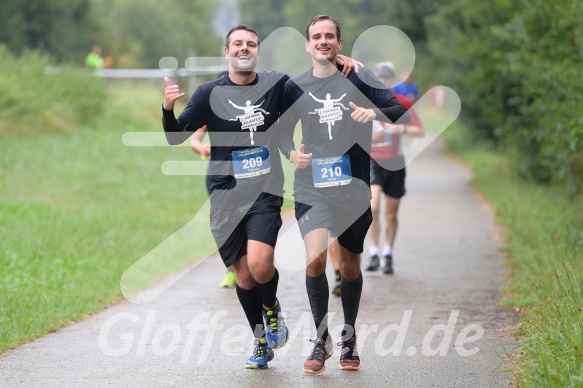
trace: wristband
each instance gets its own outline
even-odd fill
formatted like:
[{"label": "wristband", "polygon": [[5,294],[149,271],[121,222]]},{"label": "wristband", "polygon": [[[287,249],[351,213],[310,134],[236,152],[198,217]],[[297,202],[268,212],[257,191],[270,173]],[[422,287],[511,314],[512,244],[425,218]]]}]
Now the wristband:
[{"label": "wristband", "polygon": [[404,135],[407,133],[408,128],[407,124],[404,124],[403,126],[403,130],[401,134]]}]

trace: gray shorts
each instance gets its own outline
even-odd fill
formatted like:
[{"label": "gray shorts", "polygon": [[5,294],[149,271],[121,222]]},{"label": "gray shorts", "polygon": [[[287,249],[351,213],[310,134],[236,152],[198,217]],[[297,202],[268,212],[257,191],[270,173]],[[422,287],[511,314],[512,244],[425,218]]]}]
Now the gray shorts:
[{"label": "gray shorts", "polygon": [[295,205],[295,214],[302,237],[313,230],[321,228],[327,228],[332,236],[337,236],[339,244],[354,253],[362,253],[365,238],[372,221],[372,214],[369,200],[356,202],[357,201],[325,200],[315,197],[308,197],[302,196],[302,203],[296,200]]}]

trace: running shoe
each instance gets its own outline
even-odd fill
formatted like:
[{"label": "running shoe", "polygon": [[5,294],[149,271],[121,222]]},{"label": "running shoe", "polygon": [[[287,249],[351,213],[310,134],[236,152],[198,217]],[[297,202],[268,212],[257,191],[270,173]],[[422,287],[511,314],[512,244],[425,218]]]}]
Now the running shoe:
[{"label": "running shoe", "polygon": [[392,274],[394,273],[392,265],[392,255],[385,255],[383,259],[384,262],[382,268],[382,272],[385,274]]},{"label": "running shoe", "polygon": [[264,337],[254,340],[254,346],[253,353],[246,363],[245,368],[250,369],[264,369],[268,368],[268,362],[274,358],[274,353],[267,343],[266,339]]},{"label": "running shoe", "polygon": [[340,275],[336,275],[335,278],[335,282],[334,286],[332,290],[332,294],[339,297],[341,292],[341,277]]},{"label": "running shoe", "polygon": [[357,348],[356,337],[349,338],[351,339],[340,341],[337,345],[341,346],[341,352],[339,364],[339,368],[342,370],[355,371],[360,370],[360,360],[358,355]]},{"label": "running shoe", "polygon": [[279,302],[276,298],[276,307],[269,310],[262,309],[264,319],[266,326],[266,338],[269,346],[275,349],[283,347],[286,343],[288,339],[288,330],[281,312],[281,307]]},{"label": "running shoe", "polygon": [[326,341],[321,338],[309,341],[315,344],[313,349],[310,355],[304,364],[304,372],[310,374],[317,374],[322,373],[325,369],[325,360],[331,357],[334,351],[332,339],[329,335]]},{"label": "running shoe", "polygon": [[374,255],[370,257],[370,261],[369,265],[366,269],[366,271],[377,271],[380,265],[380,261],[378,255]]},{"label": "running shoe", "polygon": [[220,283],[220,287],[225,288],[235,288],[236,286],[236,279],[235,275],[233,271],[227,271],[224,278]]}]

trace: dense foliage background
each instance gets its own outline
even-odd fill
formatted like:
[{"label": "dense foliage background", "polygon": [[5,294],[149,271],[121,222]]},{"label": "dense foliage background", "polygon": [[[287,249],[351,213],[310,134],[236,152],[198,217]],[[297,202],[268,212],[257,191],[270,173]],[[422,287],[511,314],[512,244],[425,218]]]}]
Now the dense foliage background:
[{"label": "dense foliage background", "polygon": [[36,49],[49,53],[59,61],[66,61],[84,65],[84,61],[93,44],[102,45],[103,55],[109,55],[114,58],[116,67],[129,68],[157,68],[159,59],[165,56],[174,56],[182,65],[187,57],[193,54],[206,56],[220,54],[221,37],[215,36],[212,30],[213,16],[217,7],[217,2],[202,0],[167,0],[162,2],[154,0],[64,0],[54,1],[33,0],[25,2],[13,1],[0,3],[0,42],[7,46],[9,50],[17,54],[29,49]]},{"label": "dense foliage background", "polygon": [[[290,26],[303,33],[307,21],[316,14],[327,13],[337,17],[343,24],[344,53],[350,55],[353,43],[363,31],[378,25],[391,25],[401,29],[413,40],[418,58],[412,78],[426,91],[431,85],[442,84],[455,89],[462,99],[462,115],[478,138],[488,141],[501,152],[513,155],[516,169],[523,177],[542,183],[562,186],[571,196],[579,192],[583,186],[583,69],[581,65],[583,54],[583,3],[578,0],[553,1],[531,0],[495,0],[484,3],[475,3],[468,0],[415,0],[407,2],[388,2],[381,0],[330,0],[324,4],[309,0],[240,0],[236,3],[241,22],[254,26],[263,39],[279,27]],[[81,65],[94,42],[102,45],[104,54],[114,57],[115,67],[157,68],[159,59],[165,56],[177,57],[180,67],[188,56],[220,56],[223,39],[213,27],[213,19],[223,3],[203,0],[63,0],[56,2],[32,0],[24,2],[0,2],[0,43],[16,56],[25,55],[31,50],[37,50],[56,61]],[[12,109],[9,101],[3,108]]]},{"label": "dense foliage background", "polygon": [[[376,25],[390,25],[400,28],[410,37],[416,47],[417,59],[413,79],[426,90],[432,85],[442,84],[453,88],[461,97],[463,118],[478,138],[489,142],[499,150],[514,157],[515,167],[522,177],[541,183],[561,186],[572,196],[583,189],[583,68],[580,64],[583,59],[583,3],[578,0],[554,1],[530,0],[496,0],[480,3],[464,0],[389,2],[378,0],[332,0],[324,5],[310,0],[294,0],[286,2],[255,0],[239,0],[243,21],[256,26],[263,36],[282,25],[292,26],[303,33],[307,21],[316,14],[331,13],[343,22],[343,39],[347,54],[360,33]],[[259,8],[273,11],[273,17],[266,17],[265,12],[255,12]]]},{"label": "dense foliage background", "polygon": [[583,69],[580,65],[583,58],[583,3],[575,0],[557,2],[532,0],[523,1],[501,0],[478,4],[465,0],[458,0],[435,6],[438,10],[429,20],[431,34],[429,38],[432,58],[439,72],[435,76],[451,85],[461,96],[464,116],[478,137],[491,141],[499,150],[513,154],[517,171],[524,177],[543,183],[562,186],[571,196],[583,189]]}]

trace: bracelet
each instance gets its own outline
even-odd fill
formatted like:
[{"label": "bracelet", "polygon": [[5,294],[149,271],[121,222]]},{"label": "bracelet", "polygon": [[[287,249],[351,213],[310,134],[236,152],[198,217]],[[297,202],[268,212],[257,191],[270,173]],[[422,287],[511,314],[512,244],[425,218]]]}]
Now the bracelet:
[{"label": "bracelet", "polygon": [[404,135],[407,133],[408,128],[407,124],[404,124],[403,126],[403,130],[401,134]]}]

